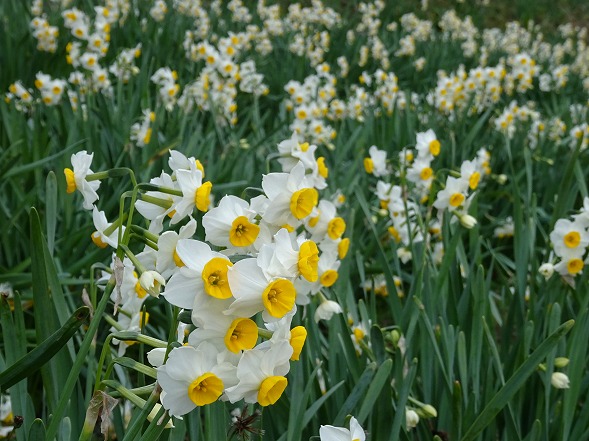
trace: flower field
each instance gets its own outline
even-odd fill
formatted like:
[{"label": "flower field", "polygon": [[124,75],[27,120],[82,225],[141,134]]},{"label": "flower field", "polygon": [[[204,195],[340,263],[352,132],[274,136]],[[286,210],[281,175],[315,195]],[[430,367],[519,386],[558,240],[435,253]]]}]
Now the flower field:
[{"label": "flower field", "polygon": [[589,256],[589,8],[583,1],[543,2],[353,1],[135,0],[32,0],[0,2],[0,215],[0,440],[141,440],[390,441],[403,440],[472,441],[589,441]]}]

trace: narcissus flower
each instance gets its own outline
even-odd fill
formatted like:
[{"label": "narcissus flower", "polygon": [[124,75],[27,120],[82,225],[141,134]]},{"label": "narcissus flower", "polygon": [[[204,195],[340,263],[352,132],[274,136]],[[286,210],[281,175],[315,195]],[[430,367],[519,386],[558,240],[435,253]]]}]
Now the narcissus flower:
[{"label": "narcissus flower", "polygon": [[171,304],[187,309],[193,309],[195,300],[207,295],[221,299],[230,298],[232,294],[227,277],[228,268],[233,265],[227,257],[220,253],[213,252],[206,243],[190,239],[182,239],[177,242],[176,252],[180,261],[184,264],[170,279],[163,294]]},{"label": "narcissus flower", "polygon": [[416,138],[416,148],[418,152],[418,157],[434,157],[439,155],[441,147],[440,143],[436,136],[435,132],[431,128],[427,131],[422,133],[417,133]]},{"label": "narcissus flower", "polygon": [[228,363],[217,364],[217,351],[213,346],[205,342],[198,347],[184,346],[173,349],[170,353],[166,364],[157,369],[157,379],[163,390],[161,401],[163,406],[174,416],[181,416],[191,411],[198,406],[202,406],[213,403],[219,399],[226,388],[235,384],[235,367]]},{"label": "narcissus flower", "polygon": [[568,389],[570,383],[569,379],[567,375],[561,372],[554,372],[551,377],[551,382],[552,386],[558,389]]},{"label": "narcissus flower", "polygon": [[273,278],[269,279],[258,265],[256,259],[251,258],[241,260],[231,267],[227,274],[231,290],[236,300],[232,304],[225,313],[245,317],[250,317],[263,310],[263,319],[267,322],[271,322],[281,318],[294,308],[296,296],[296,291],[292,282],[284,278]]},{"label": "narcissus flower", "polygon": [[239,362],[237,369],[238,384],[226,390],[227,397],[233,403],[243,399],[248,403],[258,403],[262,406],[272,405],[278,400],[286,388],[288,383],[285,375],[289,372],[290,365],[289,360],[294,350],[287,341],[281,340],[266,350],[254,349],[245,352]]},{"label": "narcissus flower", "polygon": [[350,423],[350,428],[349,430],[345,428],[332,426],[328,425],[320,427],[319,435],[321,441],[365,441],[366,437],[365,433],[363,429],[355,418],[351,416]]},{"label": "narcissus flower", "polygon": [[96,180],[90,181],[85,180],[87,176],[93,173],[90,167],[93,157],[93,153],[89,154],[85,151],[81,151],[72,155],[71,159],[73,170],[68,168],[64,169],[64,173],[66,178],[67,188],[67,193],[72,193],[78,189],[84,198],[83,208],[91,210],[95,201],[100,198],[96,192],[100,185],[100,181]]},{"label": "narcissus flower", "polygon": [[219,202],[218,206],[205,214],[202,222],[206,232],[205,239],[214,245],[230,248],[244,248],[252,246],[258,237],[260,229],[255,220],[256,212],[250,208],[250,204],[246,201],[235,196],[228,195],[222,198]]}]

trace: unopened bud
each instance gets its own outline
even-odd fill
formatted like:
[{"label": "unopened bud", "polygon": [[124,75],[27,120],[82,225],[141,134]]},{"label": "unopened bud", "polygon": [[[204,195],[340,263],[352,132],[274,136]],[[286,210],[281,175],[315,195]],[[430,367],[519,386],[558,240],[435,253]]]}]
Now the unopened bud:
[{"label": "unopened bud", "polygon": [[461,216],[460,215],[459,219],[462,226],[468,229],[472,229],[473,227],[477,225],[477,221],[473,216],[466,214],[465,214]]},{"label": "unopened bud", "polygon": [[545,279],[546,280],[550,279],[554,272],[554,268],[553,264],[549,263],[544,263],[539,267],[538,271]]},{"label": "unopened bud", "polygon": [[568,358],[564,357],[557,357],[554,361],[554,366],[557,368],[562,368],[566,367],[569,363],[570,360]]},{"label": "unopened bud", "polygon": [[569,379],[567,375],[561,372],[554,372],[551,377],[551,382],[552,386],[558,389],[568,389],[569,387]]}]

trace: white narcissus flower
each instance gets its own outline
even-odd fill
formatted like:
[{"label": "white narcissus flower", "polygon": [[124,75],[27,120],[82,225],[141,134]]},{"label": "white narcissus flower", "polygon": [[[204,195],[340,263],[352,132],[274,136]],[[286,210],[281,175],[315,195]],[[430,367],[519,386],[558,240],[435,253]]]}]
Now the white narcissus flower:
[{"label": "white narcissus flower", "polygon": [[[144,196],[150,197],[154,197],[170,205],[166,209],[166,207],[142,200],[137,200],[135,206],[138,212],[145,218],[151,221],[149,227],[149,232],[157,234],[163,229],[163,221],[166,215],[171,216],[173,213],[173,207],[174,201],[178,200],[179,196],[173,196],[169,194],[157,191],[147,191]],[[150,183],[157,186],[166,187],[172,189],[177,189],[177,185],[170,175],[162,171],[161,176],[150,179]]]},{"label": "white narcissus flower", "polygon": [[227,277],[228,268],[233,265],[227,257],[220,253],[212,251],[206,243],[190,239],[180,239],[177,244],[176,251],[179,259],[183,265],[170,279],[163,294],[171,304],[187,309],[193,309],[198,298],[205,299],[207,295],[221,299],[231,298],[232,294]]},{"label": "white narcissus flower", "polygon": [[343,311],[341,307],[336,301],[327,300],[322,302],[316,310],[314,316],[315,321],[318,322],[321,320],[330,320],[334,314],[342,313]]},{"label": "white narcissus flower", "polygon": [[[115,228],[109,235],[105,234],[105,230],[109,229],[113,223],[109,223],[104,212],[99,210],[94,206],[93,209],[93,220],[96,231],[91,236],[92,241],[100,248],[105,248],[110,245],[112,247],[116,249],[118,246],[118,242],[119,228]],[[122,226],[123,234],[126,226]]]},{"label": "white narcissus flower", "polygon": [[349,430],[345,428],[332,426],[328,425],[320,427],[319,435],[321,441],[365,441],[366,437],[363,429],[355,418],[351,416],[350,423],[350,428]]},{"label": "white narcissus flower", "polygon": [[269,200],[268,205],[264,213],[263,218],[266,222],[281,227],[287,225],[294,227],[300,225],[301,220],[313,213],[318,202],[318,192],[308,180],[305,175],[305,167],[301,161],[288,173],[271,173],[263,176],[262,181],[262,187]]},{"label": "white narcissus flower", "polygon": [[175,224],[190,214],[195,208],[203,212],[207,212],[210,202],[210,194],[213,184],[209,181],[203,183],[203,172],[197,168],[196,164],[191,164],[191,169],[187,170],[181,169],[176,171],[176,176],[178,184],[183,195],[174,207],[174,213],[170,223]]},{"label": "white narcissus flower", "polygon": [[167,279],[173,275],[180,267],[184,266],[176,250],[177,245],[179,240],[191,238],[196,233],[197,223],[192,217],[187,224],[180,228],[179,233],[172,231],[167,231],[161,234],[157,243],[158,246],[156,264],[156,270],[161,273],[163,277]]},{"label": "white narcissus flower", "polygon": [[375,176],[378,177],[386,176],[390,174],[389,170],[387,168],[387,152],[383,150],[380,150],[374,145],[369,148],[369,154],[370,156],[364,159],[365,169]]},{"label": "white narcissus flower", "polygon": [[218,400],[226,389],[236,384],[235,367],[229,363],[217,363],[217,352],[214,346],[205,342],[198,347],[184,346],[173,349],[170,353],[166,364],[157,369],[157,379],[163,390],[161,401],[164,408],[168,410],[172,416],[182,416],[199,406],[210,404]]},{"label": "white narcissus flower", "polygon": [[205,214],[202,221],[206,233],[205,240],[216,246],[225,247],[237,251],[246,250],[253,245],[258,237],[261,228],[255,222],[256,212],[250,208],[250,204],[246,201],[235,196],[227,195],[220,200],[218,206]]},{"label": "white narcissus flower", "polygon": [[88,210],[92,209],[95,201],[100,198],[96,192],[100,185],[100,181],[97,180],[88,182],[86,178],[88,175],[93,173],[90,167],[93,157],[93,153],[89,154],[85,151],[81,151],[72,155],[71,159],[73,170],[65,167],[64,172],[66,178],[67,188],[67,193],[72,193],[76,190],[80,191],[84,199],[83,207]]},{"label": "white narcissus flower", "polygon": [[157,298],[159,297],[161,287],[167,285],[165,280],[157,271],[149,270],[143,272],[139,278],[139,282],[142,288],[150,295]]},{"label": "white narcissus flower", "polygon": [[285,278],[268,278],[259,266],[255,258],[246,258],[235,263],[229,270],[227,274],[232,293],[236,299],[224,313],[244,317],[250,317],[263,310],[263,318],[266,323],[276,321],[292,310],[295,305],[296,291],[292,281]]},{"label": "white narcissus flower", "polygon": [[565,219],[559,219],[555,224],[554,229],[550,235],[551,242],[554,248],[554,252],[560,257],[564,258],[575,257],[581,257],[584,253],[586,248],[589,243],[589,234],[581,222],[575,222]]},{"label": "white narcissus flower", "polygon": [[242,399],[249,403],[258,403],[262,406],[267,406],[275,403],[285,390],[288,383],[285,377],[290,368],[290,358],[294,351],[288,341],[281,340],[264,350],[256,348],[245,352],[241,358],[237,367],[238,384],[226,390],[226,394],[232,404]]},{"label": "white narcissus flower", "polygon": [[416,148],[418,152],[418,157],[433,157],[437,156],[440,152],[441,145],[439,141],[436,136],[435,132],[430,128],[427,132],[417,133],[416,138]]},{"label": "white narcissus flower", "polygon": [[449,211],[453,211],[462,206],[466,199],[466,195],[468,188],[468,181],[461,179],[449,176],[446,181],[445,188],[437,193],[436,200],[433,205],[439,210],[443,210],[448,209]]}]

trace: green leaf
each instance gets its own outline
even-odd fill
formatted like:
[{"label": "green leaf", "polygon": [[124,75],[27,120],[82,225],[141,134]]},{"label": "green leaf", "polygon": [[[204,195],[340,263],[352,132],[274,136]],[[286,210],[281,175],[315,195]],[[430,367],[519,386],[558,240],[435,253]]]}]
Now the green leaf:
[{"label": "green leaf", "polygon": [[499,391],[495,394],[465,433],[461,441],[472,441],[493,421],[495,417],[507,404],[511,398],[523,385],[530,375],[534,373],[538,365],[561,339],[574,325],[574,320],[569,320],[560,326],[557,330],[541,343],[538,347],[517,370]]},{"label": "green leaf", "polygon": [[342,426],[345,420],[346,415],[350,414],[364,395],[371,382],[376,370],[376,363],[372,362],[367,366],[352,390],[352,391],[346,400],[342,405],[333,423],[336,426]]},{"label": "green leaf", "polygon": [[362,424],[366,418],[371,413],[375,403],[383,389],[383,387],[388,380],[392,367],[392,360],[390,358],[380,365],[376,374],[369,387],[357,417],[358,422]]},{"label": "green leaf", "polygon": [[73,335],[89,315],[89,307],[83,306],[78,309],[66,323],[66,324],[39,345],[29,353],[17,361],[0,374],[0,390],[5,391],[14,384],[27,377],[39,369],[53,357],[66,343]]},{"label": "green leaf", "polygon": [[28,437],[28,441],[45,441],[45,426],[42,420],[38,418],[36,418],[30,428]]}]

